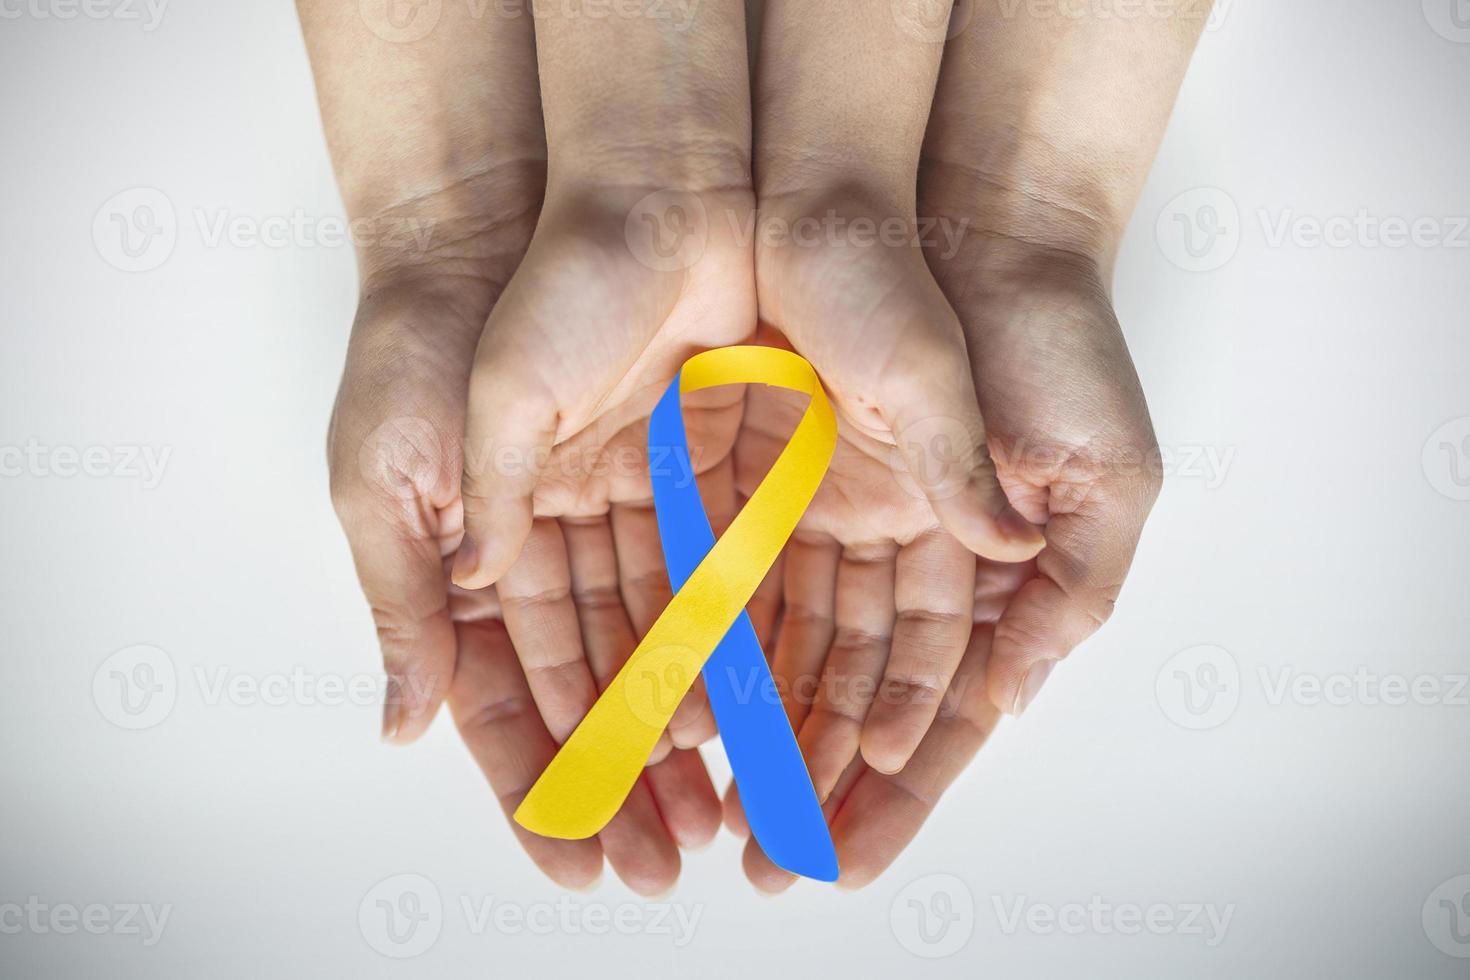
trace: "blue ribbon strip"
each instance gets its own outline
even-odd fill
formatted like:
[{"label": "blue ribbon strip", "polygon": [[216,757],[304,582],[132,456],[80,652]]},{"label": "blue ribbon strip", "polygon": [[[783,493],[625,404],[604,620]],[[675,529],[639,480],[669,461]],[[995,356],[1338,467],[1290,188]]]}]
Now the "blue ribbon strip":
[{"label": "blue ribbon strip", "polygon": [[[834,845],[812,783],[749,616],[743,609],[702,669],[708,695],[753,836],[774,864],[794,874],[823,881],[836,881],[839,869]],[[677,592],[717,541],[695,482],[681,410],[680,379],[677,375],[651,415],[648,438],[649,459],[657,521],[671,587]]]}]

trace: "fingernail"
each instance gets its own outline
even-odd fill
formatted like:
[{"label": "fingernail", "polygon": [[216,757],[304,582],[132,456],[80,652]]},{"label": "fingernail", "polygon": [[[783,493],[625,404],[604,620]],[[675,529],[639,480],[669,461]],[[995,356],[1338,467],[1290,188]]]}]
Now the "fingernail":
[{"label": "fingernail", "polygon": [[1011,714],[1018,716],[1023,713],[1039,692],[1057,663],[1055,660],[1044,660],[1032,666],[1027,673],[1017,695]]},{"label": "fingernail", "polygon": [[1043,545],[1045,541],[1043,529],[1029,521],[1013,507],[1007,506],[997,518],[997,523],[1002,532],[1010,539],[1035,547]]},{"label": "fingernail", "polygon": [[381,737],[383,741],[390,741],[395,738],[401,726],[403,718],[401,691],[400,681],[395,676],[390,676],[387,682],[383,708],[382,731]]},{"label": "fingernail", "polygon": [[457,586],[466,587],[465,582],[472,578],[478,571],[479,557],[479,549],[472,537],[466,532],[459,546],[451,572],[451,579]]}]

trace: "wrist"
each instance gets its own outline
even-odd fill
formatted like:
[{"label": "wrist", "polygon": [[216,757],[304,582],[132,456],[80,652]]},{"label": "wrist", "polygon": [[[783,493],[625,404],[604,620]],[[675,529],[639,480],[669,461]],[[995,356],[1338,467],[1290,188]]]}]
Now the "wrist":
[{"label": "wrist", "polygon": [[935,153],[926,153],[919,181],[920,211],[927,216],[962,224],[966,230],[965,263],[999,271],[1021,270],[1040,259],[1048,259],[1107,278],[1131,213],[1132,202],[1126,190],[1097,175],[1099,165],[1059,166],[1053,154],[1044,164],[1024,153],[991,152],[984,163],[963,162]]},{"label": "wrist", "polygon": [[574,198],[605,199],[620,197],[626,191],[650,192],[663,189],[674,189],[699,194],[752,194],[752,179],[748,140],[702,124],[691,123],[640,136],[625,129],[617,130],[604,124],[600,131],[563,132],[551,143],[547,169],[547,198],[562,200]]},{"label": "wrist", "polygon": [[538,153],[434,175],[394,173],[391,185],[343,184],[358,262],[360,287],[364,294],[390,289],[457,280],[493,284],[497,294],[524,253],[536,224],[544,190],[545,160]]}]

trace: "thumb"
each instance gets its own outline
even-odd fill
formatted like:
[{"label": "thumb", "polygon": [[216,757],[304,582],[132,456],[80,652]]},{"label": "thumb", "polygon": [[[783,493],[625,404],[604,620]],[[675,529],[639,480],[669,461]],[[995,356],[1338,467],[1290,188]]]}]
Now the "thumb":
[{"label": "thumb", "polygon": [[463,589],[484,589],[499,579],[514,562],[531,531],[533,519],[533,492],[551,451],[557,428],[557,409],[552,393],[504,346],[490,351],[483,340],[471,375],[463,452],[462,496],[464,509],[464,536],[452,569],[452,581]]},{"label": "thumb", "polygon": [[447,465],[439,429],[421,417],[398,417],[377,426],[366,437],[337,440],[340,445],[358,445],[360,453],[343,452],[331,465],[333,502],[351,549],[358,577],[376,624],[387,680],[381,736],[387,741],[402,744],[415,740],[429,726],[448,691],[455,668],[457,650],[442,567],[438,513],[452,498],[452,470]]},{"label": "thumb", "polygon": [[1020,562],[1035,557],[1045,544],[1042,532],[1011,505],[1001,485],[988,446],[984,422],[978,405],[968,360],[956,323],[956,340],[912,343],[884,375],[881,411],[890,424],[897,443],[894,469],[912,492],[921,493],[929,502],[939,522],[975,555],[1001,562]]}]

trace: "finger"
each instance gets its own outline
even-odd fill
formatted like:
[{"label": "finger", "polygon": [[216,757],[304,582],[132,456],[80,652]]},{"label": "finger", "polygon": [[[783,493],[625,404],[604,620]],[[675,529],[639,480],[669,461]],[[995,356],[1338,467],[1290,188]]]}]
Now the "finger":
[{"label": "finger", "polygon": [[954,677],[936,719],[907,765],[899,772],[888,776],[867,768],[855,782],[831,823],[841,870],[837,886],[847,889],[861,888],[878,877],[913,839],[941,796],[974,757],[996,725],[999,715],[985,691],[986,660],[991,648],[992,628],[983,624],[974,629],[964,658]]},{"label": "finger", "polygon": [[699,750],[675,750],[662,763],[649,767],[645,773],[656,804],[666,827],[682,849],[699,849],[709,844],[718,832],[722,817],[721,804]]},{"label": "finger", "polygon": [[723,821],[727,829],[738,838],[748,838],[750,834],[749,824],[738,791],[738,786],[732,778],[727,787],[722,801]]},{"label": "finger", "polygon": [[[595,682],[581,643],[581,627],[572,593],[571,569],[562,528],[556,520],[537,520],[520,557],[497,585],[506,626],[524,668],[529,686],[548,728],[558,742],[564,741],[592,704],[596,695]],[[669,890],[677,879],[680,865],[677,848],[663,823],[646,782],[638,780],[619,811],[597,837],[616,875],[638,894],[651,897]],[[586,564],[597,561],[594,554]]]},{"label": "finger", "polygon": [[[1148,512],[1157,493],[1157,483],[1150,480],[1116,480],[1097,483],[1063,512],[1051,515],[1046,526],[1047,548],[1036,558],[1036,576],[1022,586],[997,621],[988,677],[989,694],[999,709],[1018,715],[1033,701],[1057,662],[1093,633],[1109,618],[1133,557]],[[1059,496],[1053,490],[1053,510]]]},{"label": "finger", "polygon": [[[636,640],[619,590],[617,560],[609,520],[605,516],[585,519],[563,519],[560,523],[566,546],[572,597],[581,631],[584,650],[598,691],[604,690],[632,653]],[[650,756],[649,766],[669,756],[672,746],[666,735],[662,735]]]},{"label": "finger", "polygon": [[977,558],[975,577],[975,596],[974,621],[994,624],[1023,584],[1035,576],[1035,562],[1011,563],[999,563]]},{"label": "finger", "polygon": [[836,582],[842,547],[830,537],[798,531],[785,548],[785,568],[783,580],[783,611],[772,659],[772,671],[779,689],[785,694],[788,716],[794,730],[799,732],[816,697],[823,666],[835,634]]},{"label": "finger", "polygon": [[904,767],[934,720],[939,703],[963,657],[972,628],[976,558],[949,533],[937,530],[919,536],[899,551],[895,569],[896,618],[891,651],[877,695],[864,724],[861,740],[862,756],[873,769],[883,773],[895,773]]},{"label": "finger", "polygon": [[[614,504],[611,519],[617,556],[622,594],[636,634],[643,636],[670,601],[671,591],[660,542],[656,516],[652,503],[644,504]],[[676,710],[669,726],[669,733],[674,745],[685,748],[697,746],[715,735],[715,724],[704,690],[702,678],[697,678]]]},{"label": "finger", "polygon": [[839,777],[858,752],[862,727],[888,657],[895,615],[894,597],[895,547],[886,543],[844,548],[836,576],[834,639],[827,656],[816,699],[797,736],[818,797],[825,800]]},{"label": "finger", "polygon": [[[747,841],[742,857],[742,865],[748,879],[762,894],[773,895],[784,891],[797,881],[797,876],[775,865],[760,847],[754,838]],[[853,763],[845,770],[823,806],[824,815],[829,823],[839,811],[843,801],[866,767],[861,759],[854,759]]]},{"label": "finger", "polygon": [[462,494],[464,503],[465,534],[453,568],[454,583],[465,588],[483,588],[498,581],[514,562],[533,526],[533,490],[551,451],[556,434],[558,410],[551,388],[536,373],[535,349],[522,349],[509,328],[520,309],[513,282],[491,313],[479,345],[471,375],[463,450]]},{"label": "finger", "polygon": [[670,890],[677,880],[681,866],[680,852],[656,807],[646,771],[637,781],[619,811],[597,836],[614,872],[636,894],[646,897],[660,896]]},{"label": "finger", "polygon": [[[939,522],[975,554],[998,561],[1024,561],[1034,556],[1044,545],[1043,533],[1012,506],[1001,487],[990,453],[968,361],[957,321],[953,331],[955,340],[917,340],[903,347],[883,376],[883,412],[891,424],[907,475],[927,498]],[[954,318],[945,304],[945,316]]]},{"label": "finger", "polygon": [[[702,673],[681,701],[669,723],[669,732],[674,744],[682,748],[694,748],[717,735],[717,726],[708,697]],[[737,506],[733,458],[727,455],[713,467],[697,476],[700,497],[716,538],[722,535],[734,518]]]},{"label": "finger", "polygon": [[[459,658],[448,700],[451,712],[468,749],[482,770],[508,819],[558,749],[541,719],[503,625],[494,619],[458,625]],[[533,862],[557,884],[572,889],[590,888],[600,878],[603,864],[602,848],[596,840],[560,840],[542,837],[526,830],[511,820],[511,828]]]},{"label": "finger", "polygon": [[456,642],[447,602],[447,585],[443,570],[435,500],[387,493],[353,477],[346,489],[333,485],[334,504],[350,545],[358,577],[371,609],[388,678],[382,726],[383,739],[400,744],[414,741],[430,725],[450,686],[455,666]]},{"label": "finger", "polygon": [[784,550],[777,558],[747,605],[747,609],[760,646],[768,661],[772,658],[776,626],[782,604],[781,597],[785,556]]},{"label": "finger", "polygon": [[597,690],[582,646],[581,629],[571,591],[571,577],[565,541],[560,525],[553,519],[537,519],[519,557],[497,584],[505,625],[525,673],[532,694],[549,731],[558,743],[564,742],[595,701]]}]

